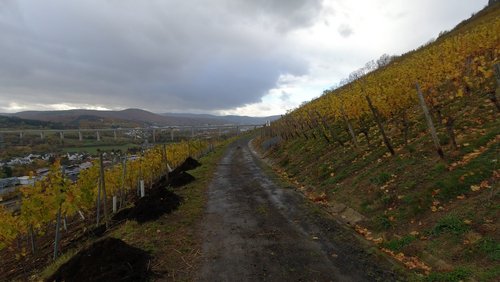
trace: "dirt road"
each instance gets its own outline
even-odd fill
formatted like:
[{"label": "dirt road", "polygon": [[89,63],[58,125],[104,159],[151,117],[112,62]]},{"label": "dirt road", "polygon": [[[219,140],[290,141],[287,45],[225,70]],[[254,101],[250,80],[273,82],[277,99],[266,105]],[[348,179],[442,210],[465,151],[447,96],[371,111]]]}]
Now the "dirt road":
[{"label": "dirt road", "polygon": [[203,224],[203,263],[198,281],[394,281],[401,280],[394,274],[388,261],[364,250],[358,240],[348,231],[337,223],[320,212],[301,195],[290,187],[282,187],[267,173],[262,170],[263,164],[250,151],[247,139],[234,142],[228,149],[219,164],[214,179],[209,188],[208,205]]}]

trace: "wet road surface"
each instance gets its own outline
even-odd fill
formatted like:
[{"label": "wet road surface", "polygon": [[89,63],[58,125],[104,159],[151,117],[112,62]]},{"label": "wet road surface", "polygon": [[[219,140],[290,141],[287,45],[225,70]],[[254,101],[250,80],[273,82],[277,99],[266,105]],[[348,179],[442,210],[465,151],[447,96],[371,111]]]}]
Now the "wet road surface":
[{"label": "wet road surface", "polygon": [[198,281],[395,281],[400,280],[391,269],[391,264],[385,259],[372,254],[363,249],[358,239],[349,231],[321,212],[315,212],[315,208],[298,192],[277,182],[269,173],[262,170],[263,164],[252,153],[248,145],[248,139],[242,139],[230,145],[218,165],[216,174],[208,189],[208,202],[203,225],[203,248],[202,267],[198,277]]}]

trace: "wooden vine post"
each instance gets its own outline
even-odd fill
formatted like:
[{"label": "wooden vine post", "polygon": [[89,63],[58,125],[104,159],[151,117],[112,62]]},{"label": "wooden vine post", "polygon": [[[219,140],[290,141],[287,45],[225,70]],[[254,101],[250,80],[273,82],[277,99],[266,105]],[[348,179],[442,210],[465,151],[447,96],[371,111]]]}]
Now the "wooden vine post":
[{"label": "wooden vine post", "polygon": [[356,149],[359,149],[359,147],[355,133],[351,124],[348,119],[342,106],[341,107],[341,114],[345,123],[346,123],[350,134],[353,141],[354,145]]},{"label": "wooden vine post", "polygon": [[444,158],[444,154],[440,144],[439,141],[434,125],[427,106],[422,93],[419,85],[417,81],[416,86],[416,88],[419,101],[425,116],[434,144],[435,147],[438,154],[441,158]]},{"label": "wooden vine post", "polygon": [[496,78],[496,83],[497,85],[495,91],[491,92],[489,96],[490,101],[496,106],[497,112],[500,112],[500,104],[497,98],[497,95],[500,94],[500,64],[498,63],[494,65],[495,76]]},{"label": "wooden vine post", "polygon": [[30,244],[32,252],[33,256],[34,255],[36,251],[35,236],[33,228],[33,224],[32,226],[30,223],[28,231],[29,232]]},{"label": "wooden vine post", "polygon": [[101,194],[101,179],[99,176],[98,183],[98,192],[96,204],[96,227],[98,227],[100,222],[100,218]]},{"label": "wooden vine post", "polygon": [[[102,152],[99,152],[99,153],[100,175],[98,199],[98,203],[99,201],[100,195],[102,192],[103,200],[103,205],[104,219],[106,226],[107,229],[108,227],[108,223],[107,202],[107,198],[105,184],[105,177],[104,172],[105,174],[104,167],[103,156]],[[98,211],[100,209],[99,205],[98,207]]]},{"label": "wooden vine post", "polygon": [[327,143],[331,143],[332,142],[328,136],[327,133],[327,126],[321,116],[317,111],[315,112],[316,116],[311,112],[307,112],[308,115],[311,121],[316,121],[316,124],[315,129],[316,127],[319,131],[319,134],[323,136],[323,137]]},{"label": "wooden vine post", "polygon": [[386,134],[379,115],[378,115],[377,111],[373,105],[371,100],[369,96],[365,94],[365,97],[368,103],[368,105],[373,115],[377,125],[382,135],[384,143],[388,149],[391,155],[394,156],[395,152],[391,144],[389,139]]},{"label": "wooden vine post", "polygon": [[119,208],[122,208],[124,204],[125,190],[125,186],[127,170],[127,159],[126,155],[125,155],[122,160],[122,184],[120,188],[120,195]]},{"label": "wooden vine post", "polygon": [[166,144],[163,144],[162,149],[162,159],[164,163],[165,169],[165,175],[167,182],[168,180],[168,175],[169,171],[168,166],[168,157]]}]

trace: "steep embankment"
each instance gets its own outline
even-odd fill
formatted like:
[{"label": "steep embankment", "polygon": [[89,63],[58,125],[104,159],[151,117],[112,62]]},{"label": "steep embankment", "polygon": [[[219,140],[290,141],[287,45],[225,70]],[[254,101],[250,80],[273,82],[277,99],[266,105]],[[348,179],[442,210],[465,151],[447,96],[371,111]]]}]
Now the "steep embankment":
[{"label": "steep embankment", "polygon": [[[499,97],[500,63],[500,4],[494,4],[463,23],[431,44],[396,58],[392,62],[373,71],[364,69],[356,74],[358,78],[335,90],[325,91],[324,95],[287,115],[263,130],[257,141],[282,175],[290,179],[311,199],[346,221],[360,233],[409,267],[430,273],[427,281],[456,281],[470,277],[483,281],[493,281],[500,276],[500,249],[498,180],[500,176],[498,162],[500,138]],[[417,95],[417,86],[421,91],[436,133],[433,141],[429,122],[424,116],[422,104]]]}]

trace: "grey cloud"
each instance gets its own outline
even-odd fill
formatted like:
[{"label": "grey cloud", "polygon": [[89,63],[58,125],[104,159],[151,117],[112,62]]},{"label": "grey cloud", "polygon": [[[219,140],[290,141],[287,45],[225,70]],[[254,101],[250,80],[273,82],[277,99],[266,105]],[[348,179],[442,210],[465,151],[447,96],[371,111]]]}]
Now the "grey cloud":
[{"label": "grey cloud", "polygon": [[342,37],[346,38],[353,34],[353,30],[349,25],[345,24],[341,24],[338,29],[338,32]]},{"label": "grey cloud", "polygon": [[233,5],[238,6],[238,10],[246,11],[247,15],[252,19],[257,19],[262,21],[265,25],[273,27],[280,31],[287,31],[294,28],[308,26],[312,24],[315,17],[320,11],[321,7],[321,1],[287,0],[259,0],[247,1],[243,0],[239,1],[235,1],[227,0]]},{"label": "grey cloud", "polygon": [[0,102],[17,101],[28,101],[32,103],[63,103],[110,104],[116,107],[141,107],[156,111],[181,110],[207,110],[226,109],[259,101],[268,90],[274,87],[281,74],[304,75],[308,70],[308,64],[286,46],[286,32],[311,25],[321,8],[321,0],[234,1],[230,0],[204,1],[107,1],[18,1],[2,0],[0,6]]},{"label": "grey cloud", "polygon": [[281,95],[279,97],[280,100],[284,102],[286,102],[290,100],[291,96],[290,94],[284,91],[282,91]]}]

